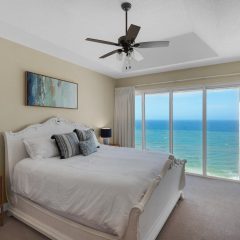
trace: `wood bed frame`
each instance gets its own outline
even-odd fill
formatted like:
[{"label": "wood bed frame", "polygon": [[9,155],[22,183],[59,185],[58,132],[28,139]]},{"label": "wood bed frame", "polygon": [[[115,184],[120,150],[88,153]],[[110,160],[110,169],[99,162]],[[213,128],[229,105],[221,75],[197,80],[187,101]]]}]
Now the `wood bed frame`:
[{"label": "wood bed frame", "polygon": [[[52,136],[53,134],[70,132],[77,128],[84,128],[87,126],[72,122],[59,118],[52,118],[42,124],[32,125],[18,132],[4,132],[5,150],[5,169],[7,196],[9,204],[9,211],[13,216],[50,238],[54,240],[119,240],[118,237],[105,233],[77,223],[66,218],[60,216],[44,208],[30,200],[14,193],[11,189],[13,170],[16,163],[21,160],[27,157],[27,155],[22,139],[29,137]],[[184,166],[180,165],[171,168],[161,180],[157,179],[153,181],[151,186],[146,193],[141,201],[133,207],[130,213],[128,224],[125,234],[121,240],[154,240],[157,236],[174,207],[179,199],[184,197],[180,189],[181,181],[183,176]]]}]

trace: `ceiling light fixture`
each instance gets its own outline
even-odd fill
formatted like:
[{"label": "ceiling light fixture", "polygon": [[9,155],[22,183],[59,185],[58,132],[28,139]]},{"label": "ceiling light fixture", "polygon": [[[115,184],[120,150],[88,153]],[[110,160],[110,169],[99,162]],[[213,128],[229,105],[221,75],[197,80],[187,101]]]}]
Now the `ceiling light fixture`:
[{"label": "ceiling light fixture", "polygon": [[124,2],[121,4],[121,8],[125,11],[125,23],[126,31],[124,36],[122,36],[118,39],[118,43],[111,42],[103,40],[88,38],[85,40],[89,41],[104,44],[121,47],[121,48],[112,51],[100,57],[102,59],[103,59],[112,55],[115,54],[119,55],[119,59],[123,58],[122,57],[122,54],[125,54],[125,70],[129,70],[132,68],[131,65],[132,59],[139,61],[143,60],[143,56],[138,51],[137,53],[136,48],[147,48],[168,47],[169,45],[169,41],[155,41],[145,42],[135,43],[135,40],[137,37],[141,27],[133,24],[132,23],[128,29],[128,12],[131,8],[132,4],[128,2]]}]

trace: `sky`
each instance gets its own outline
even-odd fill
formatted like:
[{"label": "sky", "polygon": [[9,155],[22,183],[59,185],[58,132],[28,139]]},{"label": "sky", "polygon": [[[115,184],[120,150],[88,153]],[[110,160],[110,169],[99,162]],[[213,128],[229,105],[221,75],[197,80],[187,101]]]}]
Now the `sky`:
[{"label": "sky", "polygon": [[[238,120],[239,116],[239,89],[235,88],[236,89],[212,90],[207,90],[207,120]],[[175,92],[173,95],[173,120],[202,120],[202,91],[192,91],[190,92]],[[145,94],[145,120],[169,120],[169,96],[168,92],[163,94]],[[141,104],[141,96],[137,95],[135,99],[135,116],[136,120],[141,120],[142,116]]]}]

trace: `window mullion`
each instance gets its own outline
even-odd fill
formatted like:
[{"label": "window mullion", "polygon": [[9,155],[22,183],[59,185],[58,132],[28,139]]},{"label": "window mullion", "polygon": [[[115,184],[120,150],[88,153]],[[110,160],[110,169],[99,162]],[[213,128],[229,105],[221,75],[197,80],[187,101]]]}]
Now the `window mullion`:
[{"label": "window mullion", "polygon": [[170,153],[173,153],[173,91],[170,91],[169,94],[169,149]]},{"label": "window mullion", "polygon": [[207,176],[207,111],[206,107],[207,103],[207,93],[206,88],[203,88],[203,92],[202,107],[202,126],[202,164],[203,176]]},{"label": "window mullion", "polygon": [[142,149],[145,150],[146,148],[145,133],[145,93],[143,93],[142,96]]},{"label": "window mullion", "polygon": [[238,142],[238,150],[239,154],[238,159],[238,177],[240,181],[240,148],[239,150],[240,146],[239,144],[240,142],[240,121],[239,123],[240,115],[240,88],[238,88],[238,139],[239,137]]}]

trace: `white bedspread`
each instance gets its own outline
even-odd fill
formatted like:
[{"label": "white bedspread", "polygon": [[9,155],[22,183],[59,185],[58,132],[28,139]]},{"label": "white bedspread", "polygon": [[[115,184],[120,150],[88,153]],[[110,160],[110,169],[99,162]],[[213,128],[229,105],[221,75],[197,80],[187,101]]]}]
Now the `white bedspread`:
[{"label": "white bedspread", "polygon": [[125,231],[128,221],[129,214],[133,206],[138,203],[154,178],[158,176],[163,177],[170,165],[169,154],[165,153],[144,152],[133,149],[105,146],[101,145],[97,152],[86,157],[82,156],[76,156],[72,158],[63,160],[58,158],[43,159],[39,160],[27,159],[22,160],[15,166],[13,182],[13,191],[43,206],[48,209],[77,222],[101,231],[122,237]]}]

